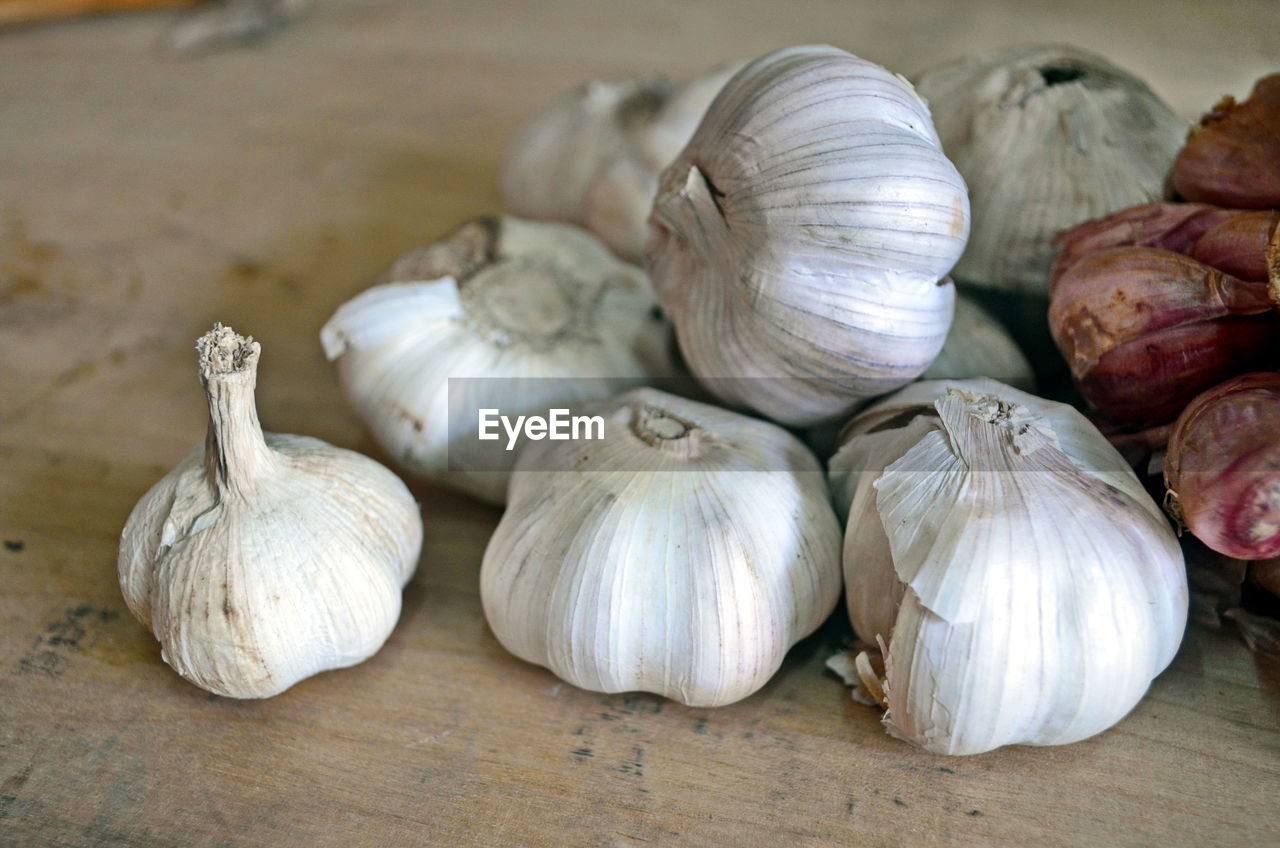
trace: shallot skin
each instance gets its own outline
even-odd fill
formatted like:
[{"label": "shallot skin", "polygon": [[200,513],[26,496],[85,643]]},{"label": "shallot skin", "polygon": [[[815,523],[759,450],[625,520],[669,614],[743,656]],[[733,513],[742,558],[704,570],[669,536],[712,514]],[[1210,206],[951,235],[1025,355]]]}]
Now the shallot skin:
[{"label": "shallot skin", "polygon": [[1229,96],[1216,105],[1192,131],[1184,148],[1175,161],[1172,176],[1173,186],[1181,196],[1189,200],[1247,209],[1272,208],[1280,206],[1280,73],[1259,79],[1247,100],[1239,104]]},{"label": "shallot skin", "polygon": [[1210,548],[1237,559],[1262,560],[1280,556],[1280,372],[1254,372],[1232,378],[1196,397],[1179,416],[1169,440],[1165,471],[1170,511]]},{"label": "shallot skin", "polygon": [[1049,314],[1050,330],[1082,393],[1098,410],[1122,425],[1150,427],[1171,421],[1196,394],[1241,371],[1270,365],[1276,356],[1268,341],[1280,326],[1265,283],[1244,281],[1172,250],[1140,246],[1115,246],[1083,254],[1055,276]]},{"label": "shallot skin", "polygon": [[1262,282],[1269,278],[1267,254],[1272,236],[1280,222],[1280,210],[1249,211],[1221,208],[1207,204],[1162,202],[1131,207],[1104,218],[1087,221],[1061,234],[1054,243],[1062,249],[1055,263],[1050,284],[1051,294],[1068,269],[1084,256],[1107,248],[1128,246],[1158,248],[1182,254],[1245,281]]}]

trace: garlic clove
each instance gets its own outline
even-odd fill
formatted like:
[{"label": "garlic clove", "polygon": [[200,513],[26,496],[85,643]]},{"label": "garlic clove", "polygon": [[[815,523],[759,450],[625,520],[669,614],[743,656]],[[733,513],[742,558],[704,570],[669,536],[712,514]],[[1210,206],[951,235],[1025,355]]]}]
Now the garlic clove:
[{"label": "garlic clove", "polygon": [[1172,514],[1213,550],[1237,559],[1264,560],[1280,556],[1280,373],[1256,372],[1234,377],[1195,397],[1180,414],[1170,436],[1163,470],[1169,491],[1168,505]]},{"label": "garlic clove", "polygon": [[645,124],[637,128],[621,151],[598,169],[586,190],[583,202],[583,213],[585,226],[601,238],[616,254],[627,261],[642,262],[648,231],[647,219],[657,191],[660,174],[675,158],[690,139],[711,102],[727,81],[746,63],[734,61],[677,88]]},{"label": "garlic clove", "polygon": [[1174,187],[1181,196],[1189,200],[1245,209],[1274,208],[1280,205],[1280,73],[1259,79],[1247,100],[1238,104],[1229,96],[1213,107],[1191,131],[1185,146],[1178,155],[1173,167],[1172,180]]},{"label": "garlic clove", "polygon": [[681,350],[693,373],[724,402],[749,407],[785,424],[810,425],[845,414],[862,399],[888,391],[918,376],[939,352],[951,320],[954,290],[943,278],[963,248],[968,230],[968,204],[962,180],[940,151],[927,108],[902,78],[832,47],[796,47],[765,55],[735,75],[715,99],[688,145],[662,176],[650,220],[647,262],[660,301],[675,324]]},{"label": "garlic clove", "polygon": [[1014,341],[999,322],[970,298],[957,293],[954,318],[941,351],[919,379],[925,380],[988,377],[1027,391],[1034,389],[1035,380],[1030,363]]},{"label": "garlic clove", "polygon": [[846,585],[846,606],[860,638],[869,641],[890,637],[905,588],[891,567],[850,568],[847,564],[859,561],[886,564],[892,563],[892,555],[875,506],[875,490],[863,483],[880,475],[886,466],[902,455],[935,427],[930,406],[909,407],[900,417],[891,416],[856,439],[850,438],[833,461],[828,473],[837,515],[846,528],[843,549]]},{"label": "garlic clove", "polygon": [[615,259],[594,237],[574,227],[508,218],[468,222],[437,244],[421,248],[398,260],[386,276],[394,281],[369,289],[338,309],[320,333],[327,357],[337,360],[344,393],[380,445],[412,473],[444,482],[491,503],[503,504],[513,456],[503,441],[478,442],[479,409],[493,408],[508,416],[543,414],[551,407],[600,398],[672,373],[669,327],[654,311],[655,303],[643,271]]},{"label": "garlic clove", "polygon": [[921,73],[915,80],[917,91],[930,105],[942,145],[969,187],[974,225],[967,247],[952,273],[958,280],[1008,291],[1044,294],[1054,251],[1051,242],[1058,233],[1082,221],[1162,197],[1164,180],[1185,136],[1186,125],[1144,82],[1098,55],[1065,45],[1024,44],[945,63]]},{"label": "garlic clove", "polygon": [[259,345],[218,324],[199,341],[201,376],[209,401],[210,423],[206,444],[194,450],[139,501],[122,532],[118,565],[121,589],[128,607],[160,640],[163,659],[185,679],[215,694],[240,698],[269,697],[318,672],[360,663],[381,648],[399,617],[402,589],[416,567],[422,540],[422,520],[411,494],[394,474],[368,458],[309,437],[262,432],[253,400]]},{"label": "garlic clove", "polygon": [[514,216],[581,224],[583,220],[583,197],[596,171],[620,152],[635,128],[646,123],[670,95],[673,85],[660,76],[609,81],[593,80],[565,93],[522,126],[510,144],[503,162],[500,180],[503,203]]},{"label": "garlic clove", "polygon": [[481,571],[481,594],[487,620],[500,643],[517,657],[546,667],[574,686],[600,692],[650,691],[693,706],[717,706],[741,700],[764,685],[794,643],[817,628],[839,600],[839,532],[817,462],[798,440],[775,425],[650,389],[638,389],[584,410],[604,417],[603,441],[531,442],[521,453],[511,484],[509,505],[486,550]]},{"label": "garlic clove", "polygon": [[884,680],[866,679],[867,689],[883,688],[889,732],[936,753],[971,754],[1010,744],[1065,744],[1104,731],[1134,707],[1155,675],[1171,661],[1182,635],[1188,605],[1185,574],[1177,541],[1135,476],[1095,429],[1074,410],[986,380],[916,383],[855,419],[830,469],[838,500],[864,505],[850,512],[844,559],[850,611],[860,638],[886,639]]}]

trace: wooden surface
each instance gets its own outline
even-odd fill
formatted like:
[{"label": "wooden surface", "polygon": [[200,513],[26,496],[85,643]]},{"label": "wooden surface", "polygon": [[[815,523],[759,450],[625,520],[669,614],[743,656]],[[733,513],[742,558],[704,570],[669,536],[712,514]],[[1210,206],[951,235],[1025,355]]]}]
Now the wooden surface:
[{"label": "wooden surface", "polygon": [[960,760],[928,756],[890,738],[821,663],[849,630],[840,615],[791,654],[782,672],[758,695],[718,711],[689,709],[645,695],[605,696],[579,691],[503,653],[485,626],[476,589],[479,558],[499,513],[446,492],[420,486],[428,540],[398,628],[383,651],[362,666],[317,677],[266,703],[215,698],[181,681],[161,662],[155,640],[125,611],[114,576],[117,535],[135,501],[204,434],[192,342],[217,319],[263,341],[260,410],[266,426],[375,452],[342,401],[316,338],[321,322],[395,256],[473,214],[499,209],[495,170],[512,129],[555,93],[587,77],[663,68],[676,77],[788,43],[830,41],[906,73],[963,52],[1020,40],[1067,40],[1102,52],[1144,76],[1187,118],[1280,64],[1280,3],[1070,2],[511,3],[468,2],[321,4],[304,23],[264,47],[173,62],[155,49],[174,14],[105,19],[0,33],[0,539],[0,844],[9,845],[1081,845],[1268,845],[1280,842],[1280,669],[1254,660],[1234,639],[1193,628],[1178,658],[1131,717],[1101,737],[1058,749],[1017,748]]}]

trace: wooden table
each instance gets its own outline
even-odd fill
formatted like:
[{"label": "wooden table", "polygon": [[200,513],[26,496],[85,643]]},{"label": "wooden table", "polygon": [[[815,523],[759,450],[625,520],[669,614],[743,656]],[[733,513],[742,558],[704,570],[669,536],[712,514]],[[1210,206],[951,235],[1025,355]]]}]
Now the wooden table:
[{"label": "wooden table", "polygon": [[830,41],[906,73],[963,52],[1021,40],[1064,40],[1097,49],[1146,77],[1187,118],[1280,64],[1280,5],[1268,0],[1224,4],[901,0],[856,3],[464,2],[321,3],[305,22],[264,47],[175,61],[156,51],[171,14],[95,20],[0,33],[0,566],[0,840],[4,845],[954,845],[1264,845],[1280,843],[1280,669],[1255,660],[1233,638],[1193,628],[1178,658],[1131,717],[1103,736],[1058,749],[1017,748],[960,760],[925,755],[890,738],[821,663],[849,632],[842,614],[792,652],[780,674],[756,696],[721,710],[689,709],[645,695],[605,696],[579,691],[503,653],[483,622],[476,585],[480,555],[499,513],[451,493],[420,485],[428,541],[398,628],[383,651],[363,666],[314,678],[265,703],[218,699],[183,682],[161,662],[156,642],[125,610],[114,576],[117,535],[134,502],[204,434],[192,341],[218,319],[263,341],[259,402],[266,425],[377,453],[341,400],[316,338],[322,321],[396,255],[473,214],[499,209],[494,173],[513,128],[557,92],[585,78],[664,68],[676,78],[789,43]]}]

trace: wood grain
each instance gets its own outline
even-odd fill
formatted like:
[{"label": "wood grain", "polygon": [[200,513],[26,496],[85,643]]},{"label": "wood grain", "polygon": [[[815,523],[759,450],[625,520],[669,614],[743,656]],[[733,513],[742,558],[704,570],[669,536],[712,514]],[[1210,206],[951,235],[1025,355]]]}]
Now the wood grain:
[{"label": "wood grain", "polygon": [[180,681],[160,660],[155,640],[126,613],[114,577],[117,535],[135,501],[203,435],[204,416],[191,347],[216,319],[264,342],[259,395],[263,424],[377,454],[340,399],[316,337],[321,322],[395,256],[472,215],[499,209],[495,170],[513,129],[555,93],[585,78],[661,68],[684,77],[725,59],[804,41],[831,41],[905,73],[964,52],[1025,39],[1065,40],[1098,50],[1147,78],[1187,118],[1228,92],[1240,95],[1280,57],[1280,8],[1271,0],[1227,4],[898,0],[894,2],[506,3],[332,2],[264,48],[173,62],[155,49],[171,15],[107,19],[0,34],[0,540],[0,764],[0,843],[19,845],[963,845],[1267,845],[1280,833],[1280,669],[1254,661],[1233,638],[1193,628],[1177,660],[1134,713],[1111,732],[1076,745],[948,759],[917,752],[883,734],[874,711],[857,706],[821,662],[849,633],[840,616],[792,652],[780,674],[758,695],[721,710],[692,710],[645,695],[606,696],[579,691],[503,653],[485,626],[476,589],[480,555],[499,514],[452,493],[420,486],[428,542],[399,626],[385,649],[365,665],[316,677],[265,703],[221,700]]}]

